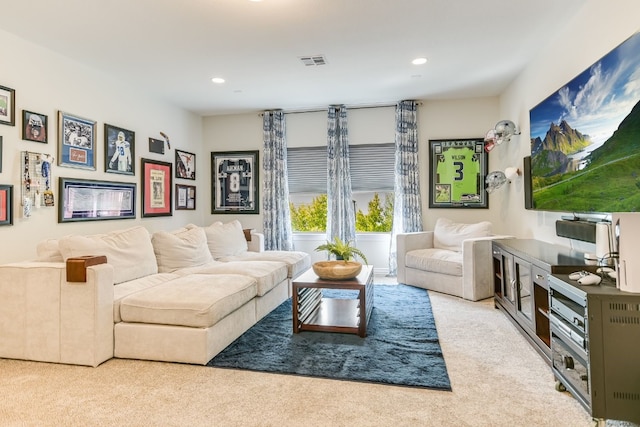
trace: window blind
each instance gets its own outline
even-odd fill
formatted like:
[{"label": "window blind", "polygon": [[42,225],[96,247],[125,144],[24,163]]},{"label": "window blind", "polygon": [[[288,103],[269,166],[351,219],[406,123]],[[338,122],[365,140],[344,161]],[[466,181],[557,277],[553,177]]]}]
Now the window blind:
[{"label": "window blind", "polygon": [[[349,150],[352,187],[352,191],[394,191],[394,185],[395,143],[390,143],[376,144],[350,145]],[[327,184],[326,173],[327,168],[326,147],[310,147],[288,148],[287,153],[287,161],[289,188],[290,193],[326,193]]]}]

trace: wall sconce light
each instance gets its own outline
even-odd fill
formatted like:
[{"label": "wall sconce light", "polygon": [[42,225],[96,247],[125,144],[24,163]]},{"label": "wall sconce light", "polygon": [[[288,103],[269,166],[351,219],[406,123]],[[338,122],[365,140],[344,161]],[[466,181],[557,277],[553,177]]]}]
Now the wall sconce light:
[{"label": "wall sconce light", "polygon": [[484,139],[485,143],[485,151],[490,152],[496,145],[500,145],[504,142],[509,142],[512,136],[520,134],[515,125],[513,121],[507,120],[501,120],[496,124],[494,128],[488,131]]}]

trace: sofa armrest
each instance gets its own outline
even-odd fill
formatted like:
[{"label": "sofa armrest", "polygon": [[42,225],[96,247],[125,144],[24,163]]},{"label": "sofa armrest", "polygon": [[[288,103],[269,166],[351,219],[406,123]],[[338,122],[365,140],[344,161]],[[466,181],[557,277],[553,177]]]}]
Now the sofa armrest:
[{"label": "sofa armrest", "polygon": [[404,283],[406,279],[405,270],[405,254],[410,251],[420,249],[433,248],[433,241],[434,231],[423,231],[421,232],[399,233],[396,235],[397,273],[397,279],[398,283]]},{"label": "sofa armrest", "polygon": [[256,232],[253,229],[251,232],[251,240],[247,241],[248,246],[248,250],[252,252],[264,252],[264,234]]},{"label": "sofa armrest", "polygon": [[0,266],[0,357],[60,363],[96,366],[113,356],[113,267],[107,263],[87,268],[87,281],[82,283],[67,282],[65,262],[22,262]]},{"label": "sofa armrest", "polygon": [[499,239],[510,238],[513,236],[499,235],[474,238],[464,240],[462,244],[463,266],[463,298],[473,301],[477,301],[483,299],[491,297],[494,293],[493,282],[493,267],[492,240]]}]

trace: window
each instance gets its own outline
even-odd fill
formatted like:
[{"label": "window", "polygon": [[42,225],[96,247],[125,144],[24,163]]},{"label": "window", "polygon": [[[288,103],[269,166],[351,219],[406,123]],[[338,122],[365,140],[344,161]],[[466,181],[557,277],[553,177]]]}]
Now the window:
[{"label": "window", "polygon": [[[354,209],[356,213],[356,228],[357,232],[370,231],[390,231],[391,223],[394,182],[395,144],[391,143],[375,144],[350,145],[349,150]],[[293,231],[315,231],[324,232],[326,228],[326,189],[327,185],[326,174],[327,165],[326,154],[326,146],[316,147],[289,148],[287,152],[287,163]]]}]

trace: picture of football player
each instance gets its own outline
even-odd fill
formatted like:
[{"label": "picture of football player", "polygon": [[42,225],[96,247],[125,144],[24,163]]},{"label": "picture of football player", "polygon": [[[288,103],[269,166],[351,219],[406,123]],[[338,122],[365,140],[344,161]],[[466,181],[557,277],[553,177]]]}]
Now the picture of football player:
[{"label": "picture of football player", "polygon": [[130,143],[125,139],[125,135],[123,131],[119,131],[115,143],[114,151],[108,165],[109,169],[121,172],[131,172],[132,163],[131,154]]}]

